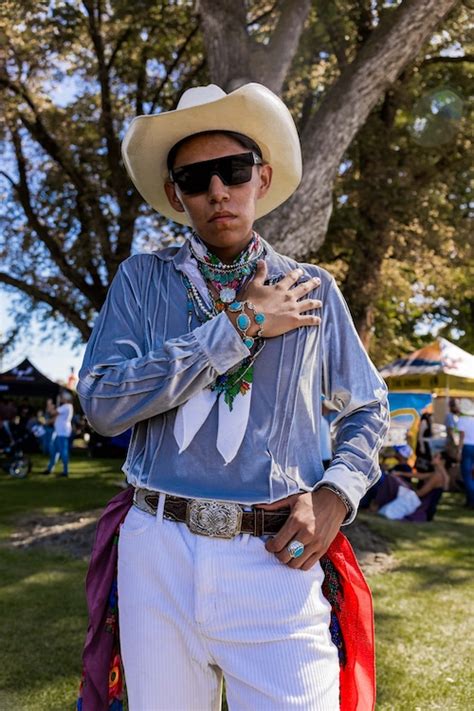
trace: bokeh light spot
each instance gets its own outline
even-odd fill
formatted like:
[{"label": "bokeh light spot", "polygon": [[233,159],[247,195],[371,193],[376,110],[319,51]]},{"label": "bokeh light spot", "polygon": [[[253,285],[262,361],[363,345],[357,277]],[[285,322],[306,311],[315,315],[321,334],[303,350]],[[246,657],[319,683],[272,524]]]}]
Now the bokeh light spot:
[{"label": "bokeh light spot", "polygon": [[442,145],[451,141],[455,136],[459,128],[463,112],[463,101],[459,95],[451,89],[443,88],[431,92],[420,98],[416,103],[413,109],[411,123],[409,127],[410,134],[415,142],[424,147],[432,147]]}]

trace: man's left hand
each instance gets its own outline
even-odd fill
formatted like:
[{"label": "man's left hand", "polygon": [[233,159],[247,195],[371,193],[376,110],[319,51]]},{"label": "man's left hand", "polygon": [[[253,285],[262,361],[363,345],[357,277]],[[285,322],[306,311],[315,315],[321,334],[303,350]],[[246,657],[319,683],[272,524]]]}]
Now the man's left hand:
[{"label": "man's left hand", "polygon": [[[278,533],[266,542],[266,549],[270,552],[274,553],[281,562],[297,569],[308,570],[324,555],[338,532],[347,514],[346,507],[339,497],[334,492],[327,488],[321,487],[317,491],[293,495],[285,499],[271,504],[259,505],[259,508],[271,511],[289,507],[291,511],[287,520]],[[305,547],[302,556],[293,559],[288,552],[287,547],[294,540],[301,542]]]}]

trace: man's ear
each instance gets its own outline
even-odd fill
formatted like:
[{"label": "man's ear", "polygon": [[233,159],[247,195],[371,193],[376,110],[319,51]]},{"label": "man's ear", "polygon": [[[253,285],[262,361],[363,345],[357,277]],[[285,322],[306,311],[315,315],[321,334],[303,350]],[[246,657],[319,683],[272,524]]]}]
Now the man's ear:
[{"label": "man's ear", "polygon": [[164,184],[164,188],[169,202],[171,206],[174,209],[179,212],[186,212],[179,197],[177,193],[175,184],[171,181],[166,181]]},{"label": "man's ear", "polygon": [[260,181],[258,198],[264,197],[268,191],[271,185],[273,169],[269,164],[260,165],[259,176]]}]

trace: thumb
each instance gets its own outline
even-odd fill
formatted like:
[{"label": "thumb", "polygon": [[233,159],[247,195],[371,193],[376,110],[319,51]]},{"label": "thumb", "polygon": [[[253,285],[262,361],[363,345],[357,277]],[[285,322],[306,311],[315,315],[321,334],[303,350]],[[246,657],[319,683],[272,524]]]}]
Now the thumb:
[{"label": "thumb", "polygon": [[263,284],[267,276],[267,266],[265,260],[261,259],[257,263],[256,273],[255,274],[254,281],[256,281]]}]

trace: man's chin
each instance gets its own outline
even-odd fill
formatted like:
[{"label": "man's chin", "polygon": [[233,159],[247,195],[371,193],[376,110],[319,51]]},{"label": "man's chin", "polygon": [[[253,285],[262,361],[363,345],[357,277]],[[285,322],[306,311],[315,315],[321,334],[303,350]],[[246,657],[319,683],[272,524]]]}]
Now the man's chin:
[{"label": "man's chin", "polygon": [[235,219],[232,224],[230,221],[226,223],[222,222],[217,224],[213,222],[208,225],[201,232],[197,231],[204,240],[214,242],[221,245],[230,245],[239,243],[245,238],[242,234],[242,228],[237,225]]}]

